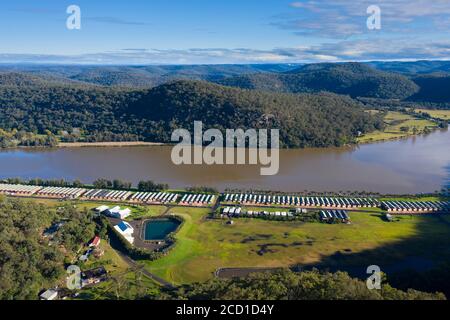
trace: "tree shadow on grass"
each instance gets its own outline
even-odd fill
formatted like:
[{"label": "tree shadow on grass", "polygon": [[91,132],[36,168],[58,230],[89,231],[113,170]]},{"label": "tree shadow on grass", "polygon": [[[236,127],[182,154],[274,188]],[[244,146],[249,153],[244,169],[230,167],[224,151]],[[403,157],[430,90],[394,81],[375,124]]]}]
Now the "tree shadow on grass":
[{"label": "tree shadow on grass", "polygon": [[[315,268],[326,271],[346,271],[352,276],[364,280],[368,278],[367,267],[371,265],[376,265],[380,267],[382,272],[386,274],[388,282],[395,287],[405,290],[410,288],[430,292],[440,291],[450,298],[450,213],[436,214],[424,216],[417,224],[414,236],[373,249],[366,250],[359,252],[351,252],[344,250],[338,251],[331,255],[323,256],[320,262],[315,264],[293,266],[292,270],[309,270]],[[449,201],[448,197],[442,196],[440,200]],[[375,215],[382,219],[383,215]]]}]

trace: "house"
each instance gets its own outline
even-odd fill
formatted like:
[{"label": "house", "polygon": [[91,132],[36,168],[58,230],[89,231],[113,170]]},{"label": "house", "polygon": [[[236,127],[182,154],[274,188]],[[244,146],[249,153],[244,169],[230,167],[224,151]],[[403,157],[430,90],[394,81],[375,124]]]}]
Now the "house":
[{"label": "house", "polygon": [[56,300],[58,297],[58,293],[57,291],[53,289],[49,289],[44,292],[39,296],[40,300]]},{"label": "house", "polygon": [[103,211],[104,214],[111,217],[123,220],[124,219],[131,215],[131,210],[128,208],[122,209],[118,206],[115,207],[111,209],[108,209]]},{"label": "house", "polygon": [[124,221],[121,221],[118,225],[114,226],[114,229],[123,236],[126,240],[132,244],[134,243],[134,239],[133,235],[134,231],[133,227],[128,223]]},{"label": "house", "polygon": [[97,284],[106,280],[107,280],[107,272],[105,268],[103,267],[99,267],[99,268],[83,271],[81,274],[82,287],[89,286],[87,285]]},{"label": "house", "polygon": [[124,219],[131,215],[131,210],[129,208],[125,208],[125,209],[119,211],[119,213],[120,219]]},{"label": "house", "polygon": [[94,210],[100,213],[104,212],[104,211],[109,209],[111,207],[104,205],[103,205],[99,207]]},{"label": "house", "polygon": [[101,240],[99,236],[95,236],[93,240],[89,243],[89,247],[98,247],[100,243]]},{"label": "house", "polygon": [[65,223],[65,222],[61,221],[63,222],[58,222],[53,224],[48,228],[44,231],[43,236],[47,238],[53,238],[53,237]]}]

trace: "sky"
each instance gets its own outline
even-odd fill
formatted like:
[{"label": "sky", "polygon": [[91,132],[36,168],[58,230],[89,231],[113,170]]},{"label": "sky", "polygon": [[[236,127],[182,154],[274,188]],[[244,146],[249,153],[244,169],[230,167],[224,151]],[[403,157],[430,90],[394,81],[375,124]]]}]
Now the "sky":
[{"label": "sky", "polygon": [[[0,63],[31,63],[136,64],[216,64],[239,63],[294,63],[340,61],[450,59],[450,0],[294,0],[69,0],[5,0],[0,2]],[[81,30],[69,30],[65,23],[70,15],[66,12],[69,5],[77,5],[81,12]],[[367,27],[368,9],[373,4],[380,8],[381,29],[371,30]]]}]

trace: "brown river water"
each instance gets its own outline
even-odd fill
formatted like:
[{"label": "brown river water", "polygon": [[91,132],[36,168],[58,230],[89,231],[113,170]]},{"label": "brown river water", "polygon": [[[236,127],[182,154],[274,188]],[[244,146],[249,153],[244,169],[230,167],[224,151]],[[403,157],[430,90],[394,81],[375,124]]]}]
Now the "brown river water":
[{"label": "brown river water", "polygon": [[196,185],[204,185],[215,187],[221,191],[227,188],[267,190],[276,190],[289,192],[304,191],[367,191],[397,194],[431,192],[450,186],[450,130],[434,132],[425,136],[412,137],[408,139],[340,148],[280,150],[280,170],[276,176],[260,176],[260,165],[185,165],[177,166],[171,163],[171,146],[96,147],[42,149],[16,149],[0,151],[0,178],[14,177],[29,178],[63,178],[69,180],[79,179],[84,182],[90,183],[97,178],[118,178],[135,183],[147,179],[167,183],[173,188],[181,188]]}]

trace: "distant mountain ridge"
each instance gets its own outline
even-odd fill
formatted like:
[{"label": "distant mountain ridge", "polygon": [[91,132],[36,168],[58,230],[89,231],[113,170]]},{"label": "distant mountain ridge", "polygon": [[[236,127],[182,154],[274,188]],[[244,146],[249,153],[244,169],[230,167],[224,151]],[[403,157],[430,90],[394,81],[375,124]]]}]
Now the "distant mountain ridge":
[{"label": "distant mountain ridge", "polygon": [[29,74],[38,77],[42,77],[46,78],[51,77],[61,79],[61,80],[83,82],[91,84],[107,86],[118,86],[140,88],[148,88],[157,86],[175,80],[199,80],[214,81],[229,77],[243,74],[267,72],[283,72],[298,67],[298,65],[282,64],[262,64],[260,65],[195,65],[127,66],[88,66],[82,65],[78,66],[50,65],[0,65],[0,72],[5,73],[9,72]]},{"label": "distant mountain ridge", "polygon": [[450,75],[450,61],[375,62],[356,63],[281,64],[235,65],[195,65],[105,66],[25,65],[0,65],[0,84],[17,84],[21,82],[27,84],[42,82],[48,84],[70,84],[74,86],[89,85],[111,87],[121,87],[131,89],[151,88],[178,80],[203,80],[227,86],[238,87],[243,89],[268,91],[284,93],[314,93],[325,91],[356,97],[375,99],[385,99],[423,103],[438,103],[440,108],[445,108],[450,99],[446,92],[450,90],[447,79]]},{"label": "distant mountain ridge", "polygon": [[283,73],[273,74],[259,74],[243,75],[229,78],[219,81],[220,84],[248,89],[295,93],[303,93],[307,92],[311,93],[325,91],[357,97],[364,97],[388,99],[404,99],[411,96],[419,91],[419,87],[411,80],[405,76],[397,74],[377,70],[367,65],[360,63],[323,63],[319,64],[311,64]]}]

